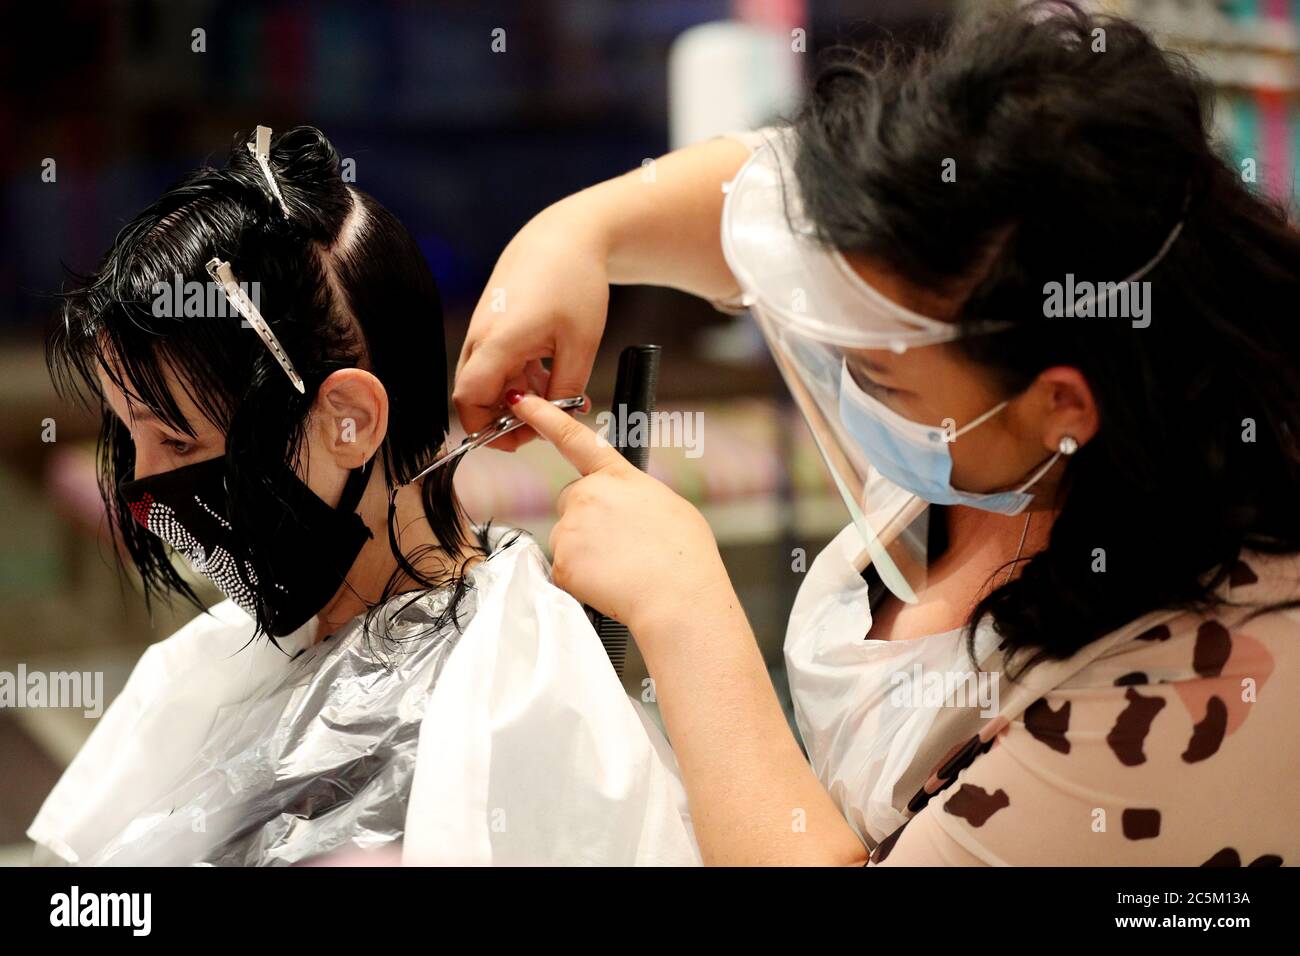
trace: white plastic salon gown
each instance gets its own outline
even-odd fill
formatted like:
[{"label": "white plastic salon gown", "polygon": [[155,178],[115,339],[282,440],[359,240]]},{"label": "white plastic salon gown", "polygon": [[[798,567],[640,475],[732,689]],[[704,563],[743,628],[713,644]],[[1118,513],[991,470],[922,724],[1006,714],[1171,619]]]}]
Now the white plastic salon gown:
[{"label": "white plastic salon gown", "polygon": [[447,591],[402,595],[384,605],[374,634],[365,634],[360,617],[317,644],[314,621],[280,641],[283,653],[264,638],[252,643],[253,621],[228,600],[149,649],[44,804],[28,832],[47,861],[94,865],[283,865],[334,853],[400,845],[402,862],[414,864],[697,864],[699,859],[675,762],[661,732],[626,693],[578,602],[551,584],[545,559],[531,538],[496,530],[490,557],[473,567],[459,627],[439,625]]}]

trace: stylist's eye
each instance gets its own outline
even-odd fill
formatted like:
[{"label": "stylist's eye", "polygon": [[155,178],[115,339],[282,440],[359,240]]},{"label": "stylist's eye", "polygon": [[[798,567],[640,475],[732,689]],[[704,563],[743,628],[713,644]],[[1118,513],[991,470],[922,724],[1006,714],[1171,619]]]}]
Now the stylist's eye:
[{"label": "stylist's eye", "polygon": [[871,363],[853,361],[851,358],[847,363],[847,369],[855,383],[866,392],[876,397],[893,397],[906,393],[906,390],[885,385],[874,379],[870,374]]},{"label": "stylist's eye", "polygon": [[883,385],[875,381],[859,371],[852,375],[856,383],[868,393],[877,396],[896,396],[901,394],[902,390]]}]

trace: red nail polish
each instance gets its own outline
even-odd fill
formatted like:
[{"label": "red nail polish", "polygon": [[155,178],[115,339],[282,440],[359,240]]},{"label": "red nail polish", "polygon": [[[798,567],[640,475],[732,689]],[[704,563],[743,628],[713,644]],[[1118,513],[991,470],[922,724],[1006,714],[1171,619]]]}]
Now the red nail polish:
[{"label": "red nail polish", "polygon": [[513,388],[508,390],[505,395],[506,401],[511,405],[518,403],[523,397],[523,392]]}]

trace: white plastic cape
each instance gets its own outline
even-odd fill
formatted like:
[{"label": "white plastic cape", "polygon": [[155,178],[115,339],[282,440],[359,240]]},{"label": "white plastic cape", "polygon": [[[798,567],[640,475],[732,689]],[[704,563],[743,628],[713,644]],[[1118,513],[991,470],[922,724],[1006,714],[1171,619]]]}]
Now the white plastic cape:
[{"label": "white plastic cape", "polygon": [[473,590],[462,606],[461,628],[436,625],[449,597],[443,590],[403,596],[386,605],[368,640],[359,619],[315,645],[313,623],[279,641],[288,654],[262,640],[249,644],[254,622],[227,600],[146,651],[127,683],[43,805],[28,832],[42,861],[90,865],[283,865],[338,851],[397,846],[405,864],[519,864],[692,865],[700,862],[675,761],[659,729],[624,691],[580,605],[550,583],[546,561],[532,539],[497,530],[492,537],[493,554],[470,572]]},{"label": "white plastic cape", "polygon": [[[923,699],[924,675],[964,675],[972,670],[962,629],[917,640],[885,641],[870,639],[871,615],[868,585],[861,573],[864,566],[861,540],[850,524],[816,557],[802,581],[790,618],[783,650],[796,719],[812,768],[859,837],[872,849],[903,825],[911,815],[905,806],[916,790],[900,783],[934,732],[937,709],[914,703]],[[977,632],[977,652],[984,661],[995,637],[986,627]]]}]

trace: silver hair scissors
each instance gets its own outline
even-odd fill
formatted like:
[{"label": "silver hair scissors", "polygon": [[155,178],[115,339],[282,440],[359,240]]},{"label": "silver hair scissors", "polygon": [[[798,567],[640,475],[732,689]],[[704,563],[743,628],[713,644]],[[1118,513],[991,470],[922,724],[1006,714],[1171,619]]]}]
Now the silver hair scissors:
[{"label": "silver hair scissors", "polygon": [[[455,448],[444,453],[428,466],[412,478],[408,484],[418,480],[459,457],[469,451],[491,443],[524,425],[524,421],[512,415],[507,414],[499,418],[487,427],[469,435]],[[561,409],[568,410],[582,407],[586,400],[583,395],[552,400],[552,404]]]}]

